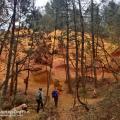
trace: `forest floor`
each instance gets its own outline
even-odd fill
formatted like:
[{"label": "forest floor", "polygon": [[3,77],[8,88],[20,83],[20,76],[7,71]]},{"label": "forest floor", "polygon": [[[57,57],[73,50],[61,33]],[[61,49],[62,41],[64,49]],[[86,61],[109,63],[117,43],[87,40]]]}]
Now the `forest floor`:
[{"label": "forest floor", "polygon": [[[80,109],[81,117],[83,112],[85,112],[83,113],[87,112],[82,105],[81,105],[77,103],[76,106],[73,107],[74,101],[74,96],[70,94],[67,93],[67,87],[65,83],[64,86],[64,91],[62,91],[59,97],[59,101],[58,108],[55,108],[54,105],[52,98],[50,97],[48,104],[45,109],[45,111],[40,110],[39,114],[37,113],[36,112],[36,102],[34,98],[33,100],[34,95],[31,95],[30,98],[31,98],[32,100],[30,104],[29,105],[28,110],[29,112],[23,115],[20,119],[23,120],[83,120],[76,117],[78,117],[77,112],[78,108]],[[101,87],[100,87],[96,90],[99,91],[100,91],[98,97],[96,98],[89,97],[87,100],[88,107],[89,106],[95,106],[98,102],[102,101],[107,93],[106,91],[110,86],[107,87],[106,85]],[[18,118],[19,120],[19,117]]]},{"label": "forest floor", "polygon": [[[51,95],[51,91],[54,89],[54,85],[52,84],[50,85],[49,96],[49,100],[44,112],[40,110],[40,114],[36,113],[36,108],[35,93],[38,88],[41,87],[43,88],[44,93],[46,93],[47,85],[43,78],[41,82],[39,81],[34,81],[34,77],[31,79],[30,79],[29,83],[28,96],[24,96],[31,102],[27,104],[29,113],[24,114],[23,116],[19,118],[19,117],[15,119],[28,120],[39,120],[40,116],[42,118],[46,118],[42,120],[79,120],[75,115],[76,107],[80,107],[81,114],[82,112],[86,112],[83,106],[81,105],[77,102],[77,103],[73,109],[74,101],[74,97],[73,95],[68,93],[68,88],[66,83],[65,85],[65,71],[64,60],[61,58],[55,58],[52,72],[52,79],[57,79],[59,80],[63,90],[64,91],[60,92],[58,108],[55,108],[54,105]],[[114,79],[111,73],[105,73],[105,77],[107,81],[106,80],[105,84],[102,82],[100,80],[102,74],[99,70],[98,72],[98,76],[97,76],[99,80],[99,85],[97,89],[96,90],[98,94],[98,97],[96,98],[92,98],[93,90],[94,86],[90,84],[92,83],[87,83],[89,88],[92,89],[86,94],[88,95],[86,103],[87,103],[89,107],[91,105],[93,106],[97,104],[99,102],[103,100],[105,95],[108,90],[110,90],[112,85],[114,81],[111,81]],[[20,81],[19,79],[19,85],[18,87],[20,91],[24,92],[24,82],[22,78]],[[74,78],[74,69],[71,68],[71,77]],[[38,78],[38,80],[40,76],[38,72],[38,75],[36,74]],[[14,118],[9,118],[10,120]],[[109,84],[110,83],[112,84]]]},{"label": "forest floor", "polygon": [[[80,113],[86,112],[83,106],[81,105],[77,102],[76,106],[74,107],[73,108],[74,102],[74,97],[73,95],[68,93],[68,88],[66,83],[65,85],[65,77],[66,77],[65,73],[65,69],[64,62],[63,58],[55,58],[54,61],[54,63],[52,71],[52,79],[57,79],[59,80],[63,90],[64,91],[60,92],[58,108],[55,108],[54,105],[51,95],[51,91],[54,89],[54,85],[52,84],[50,85],[49,96],[49,100],[44,112],[41,109],[39,114],[37,113],[36,112],[36,107],[35,94],[36,90],[40,87],[42,87],[45,94],[46,94],[47,87],[47,83],[48,82],[44,81],[44,77],[42,78],[41,79],[40,77],[41,81],[35,81],[33,75],[29,81],[28,96],[24,96],[30,101],[27,105],[28,105],[28,110],[29,112],[20,117],[16,118],[8,118],[8,120],[12,120],[15,119],[20,120],[18,119],[25,120],[83,120],[76,117],[79,117],[77,116],[76,116],[75,112],[78,106],[80,109]],[[98,71],[98,75],[97,77],[99,81],[98,82],[98,87],[96,90],[98,94],[97,98],[92,98],[93,90],[93,83],[86,83],[88,84],[88,88],[90,88],[90,91],[86,94],[88,95],[87,100],[86,102],[88,106],[95,106],[98,102],[102,101],[107,93],[107,91],[111,90],[112,85],[114,85],[114,78],[112,74],[107,72],[104,73],[105,79],[105,81],[101,81],[102,72],[100,71]],[[20,78],[18,88],[23,94],[25,88],[24,79],[22,79],[23,76],[23,78],[26,76],[24,75]],[[74,78],[75,72],[74,73],[74,69],[71,68],[71,78]],[[40,78],[39,72],[37,76],[37,74],[35,75],[39,80],[39,76]]]}]

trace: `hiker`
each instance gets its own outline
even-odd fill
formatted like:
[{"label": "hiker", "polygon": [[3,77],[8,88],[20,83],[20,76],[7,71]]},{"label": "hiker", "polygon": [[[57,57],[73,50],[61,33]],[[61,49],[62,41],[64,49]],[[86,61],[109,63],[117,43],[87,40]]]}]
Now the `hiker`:
[{"label": "hiker", "polygon": [[57,89],[55,88],[52,92],[52,98],[54,99],[55,107],[59,106],[58,105],[58,98],[59,94]]},{"label": "hiker", "polygon": [[40,108],[41,107],[44,111],[44,103],[43,105],[44,95],[42,89],[43,88],[39,88],[37,92],[36,93],[37,108],[37,114],[39,112]]}]

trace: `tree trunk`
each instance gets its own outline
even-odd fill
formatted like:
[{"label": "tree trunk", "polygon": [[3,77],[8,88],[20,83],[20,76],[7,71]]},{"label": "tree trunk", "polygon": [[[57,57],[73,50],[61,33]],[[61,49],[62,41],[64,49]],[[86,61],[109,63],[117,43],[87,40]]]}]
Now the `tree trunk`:
[{"label": "tree trunk", "polygon": [[68,4],[68,0],[66,0],[66,18],[67,32],[67,40],[66,53],[66,82],[68,83],[68,87],[69,91],[67,92],[72,93],[72,89],[71,84],[70,75],[69,62],[69,17]]},{"label": "tree trunk", "polygon": [[29,83],[30,69],[30,61],[31,51],[33,47],[34,35],[35,35],[34,32],[34,30],[31,36],[32,43],[30,48],[28,52],[28,65],[27,78],[25,80],[25,93],[23,94],[27,95],[27,92]]},{"label": "tree trunk", "polygon": [[[56,37],[57,23],[57,10],[56,8],[56,13],[55,14],[56,18],[55,21],[54,34],[54,39],[52,51],[52,58],[49,72],[47,71],[47,86],[46,99],[44,104],[45,106],[48,100],[49,92],[50,84],[52,76],[52,70],[54,58],[55,45],[56,41]],[[48,71],[47,67],[46,65],[46,71],[47,69]],[[45,42],[44,40],[43,43]]]},{"label": "tree trunk", "polygon": [[16,69],[15,73],[16,71],[14,82],[15,82],[14,91],[14,98],[12,102],[13,104],[14,105],[16,97],[18,84],[18,63],[16,63]]},{"label": "tree trunk", "polygon": [[12,96],[13,92],[14,88],[13,90],[14,86],[14,80],[15,74],[18,74],[16,73],[15,73],[14,69],[16,60],[17,49],[18,45],[18,38],[19,40],[18,36],[19,37],[20,23],[19,21],[19,28],[17,36],[18,35],[16,42],[15,40],[13,51],[14,50],[13,60],[12,65],[12,69],[11,67],[12,74],[10,86],[10,96]]},{"label": "tree trunk", "polygon": [[5,80],[5,83],[3,87],[2,95],[5,96],[6,96],[8,87],[9,79],[10,72],[11,68],[11,62],[12,58],[13,46],[15,39],[15,28],[16,14],[16,10],[17,0],[14,0],[14,7],[13,14],[12,27],[12,33],[10,43],[10,48],[8,58],[7,68]]},{"label": "tree trunk", "polygon": [[96,62],[95,49],[95,44],[94,31],[94,5],[93,0],[91,0],[91,27],[92,41],[92,64],[94,76],[94,86],[97,87],[97,80],[96,67]]},{"label": "tree trunk", "polygon": [[73,14],[74,20],[74,27],[75,37],[76,51],[76,72],[75,70],[76,75],[75,76],[77,82],[78,80],[78,42],[77,35],[77,31],[76,18],[76,13],[75,0],[72,0],[73,10],[73,12],[74,16]]},{"label": "tree trunk", "polygon": [[11,22],[9,24],[7,31],[4,36],[4,40],[2,41],[1,42],[0,50],[0,54],[1,56],[5,43],[7,38],[10,31],[10,30],[12,23],[13,17],[12,15]]},{"label": "tree trunk", "polygon": [[82,1],[78,0],[79,4],[79,11],[80,17],[81,31],[81,32],[82,37],[81,35],[82,39],[81,54],[81,71],[82,85],[84,89],[85,87],[85,75],[84,71],[85,73],[84,68],[85,70],[84,63],[84,19],[82,13],[81,2]]}]

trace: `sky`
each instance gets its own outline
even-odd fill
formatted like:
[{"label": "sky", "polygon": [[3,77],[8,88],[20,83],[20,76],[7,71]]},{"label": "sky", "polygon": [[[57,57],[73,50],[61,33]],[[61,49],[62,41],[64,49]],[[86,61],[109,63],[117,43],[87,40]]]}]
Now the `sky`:
[{"label": "sky", "polygon": [[[36,6],[38,7],[45,6],[48,1],[51,1],[49,0],[36,0]],[[113,1],[120,2],[120,0],[115,0]],[[99,2],[101,0],[95,0]]]},{"label": "sky", "polygon": [[51,1],[49,0],[36,0],[36,6],[38,7],[45,6],[48,1]]}]

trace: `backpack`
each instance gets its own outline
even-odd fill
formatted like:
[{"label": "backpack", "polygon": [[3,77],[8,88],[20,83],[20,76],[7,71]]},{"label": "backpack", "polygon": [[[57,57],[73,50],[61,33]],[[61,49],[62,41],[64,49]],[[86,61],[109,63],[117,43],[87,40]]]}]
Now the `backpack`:
[{"label": "backpack", "polygon": [[42,97],[41,92],[37,92],[36,96],[36,100],[42,101]]},{"label": "backpack", "polygon": [[52,97],[58,97],[58,92],[57,91],[53,91],[52,93]]},{"label": "backpack", "polygon": [[42,101],[42,96],[40,92],[39,95],[39,101]]}]

